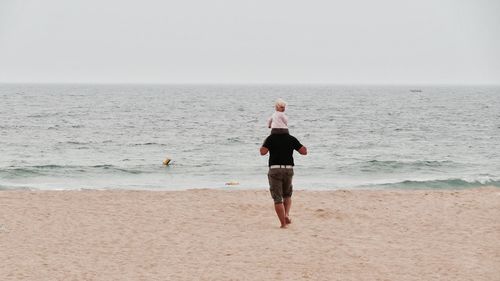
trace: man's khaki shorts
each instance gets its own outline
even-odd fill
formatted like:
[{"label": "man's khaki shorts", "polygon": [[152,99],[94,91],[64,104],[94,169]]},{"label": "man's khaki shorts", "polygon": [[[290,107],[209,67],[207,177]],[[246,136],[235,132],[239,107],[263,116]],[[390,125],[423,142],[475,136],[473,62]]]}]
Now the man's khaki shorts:
[{"label": "man's khaki shorts", "polygon": [[269,168],[268,177],[270,188],[270,192],[275,204],[283,203],[283,198],[288,198],[292,196],[293,188],[292,184],[292,180],[294,173],[293,169],[280,168],[270,169]]}]

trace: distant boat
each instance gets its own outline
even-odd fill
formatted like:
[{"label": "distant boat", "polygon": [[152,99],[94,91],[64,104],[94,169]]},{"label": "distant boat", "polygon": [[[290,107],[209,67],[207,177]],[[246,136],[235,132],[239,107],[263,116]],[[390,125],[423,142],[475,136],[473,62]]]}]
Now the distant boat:
[{"label": "distant boat", "polygon": [[423,91],[420,89],[410,89],[410,92],[417,93],[419,93]]}]

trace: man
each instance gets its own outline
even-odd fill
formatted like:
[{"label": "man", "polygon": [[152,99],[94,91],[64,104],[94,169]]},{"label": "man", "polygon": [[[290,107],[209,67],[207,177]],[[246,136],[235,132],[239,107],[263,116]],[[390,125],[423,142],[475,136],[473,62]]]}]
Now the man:
[{"label": "man", "polygon": [[300,143],[296,138],[288,134],[271,134],[266,139],[260,150],[260,155],[265,155],[270,151],[269,162],[269,168],[268,177],[270,188],[270,192],[275,204],[275,210],[281,224],[281,228],[287,228],[287,224],[291,223],[289,213],[292,202],[291,197],[293,192],[292,187],[293,168],[294,164],[293,155],[293,151],[296,150],[303,155],[307,155],[307,148]]}]

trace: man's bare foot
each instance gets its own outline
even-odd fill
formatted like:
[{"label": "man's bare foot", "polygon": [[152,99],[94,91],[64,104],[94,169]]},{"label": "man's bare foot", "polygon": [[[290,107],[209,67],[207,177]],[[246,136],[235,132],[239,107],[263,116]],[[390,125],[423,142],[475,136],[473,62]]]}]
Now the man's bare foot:
[{"label": "man's bare foot", "polygon": [[286,224],[285,225],[281,225],[281,227],[279,228],[286,229],[288,228]]},{"label": "man's bare foot", "polygon": [[291,224],[291,220],[288,216],[284,218],[286,219],[285,220],[286,224]]}]

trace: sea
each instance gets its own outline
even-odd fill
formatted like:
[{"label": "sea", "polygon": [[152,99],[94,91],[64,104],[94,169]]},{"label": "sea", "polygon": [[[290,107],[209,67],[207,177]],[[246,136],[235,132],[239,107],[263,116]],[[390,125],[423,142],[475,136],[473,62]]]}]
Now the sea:
[{"label": "sea", "polygon": [[[310,151],[306,157],[294,152],[295,165],[294,188],[305,190],[366,189],[457,189],[487,186],[500,187],[500,86],[320,85],[106,85],[62,84],[0,84],[0,190],[24,189],[33,190],[127,189],[140,190],[179,190],[205,188],[226,189],[268,189],[267,156],[260,156],[259,148],[270,132],[265,122],[274,111],[274,101],[279,97],[289,103],[285,112],[289,119],[289,131]],[[168,166],[162,164],[165,159],[172,159]]]}]

